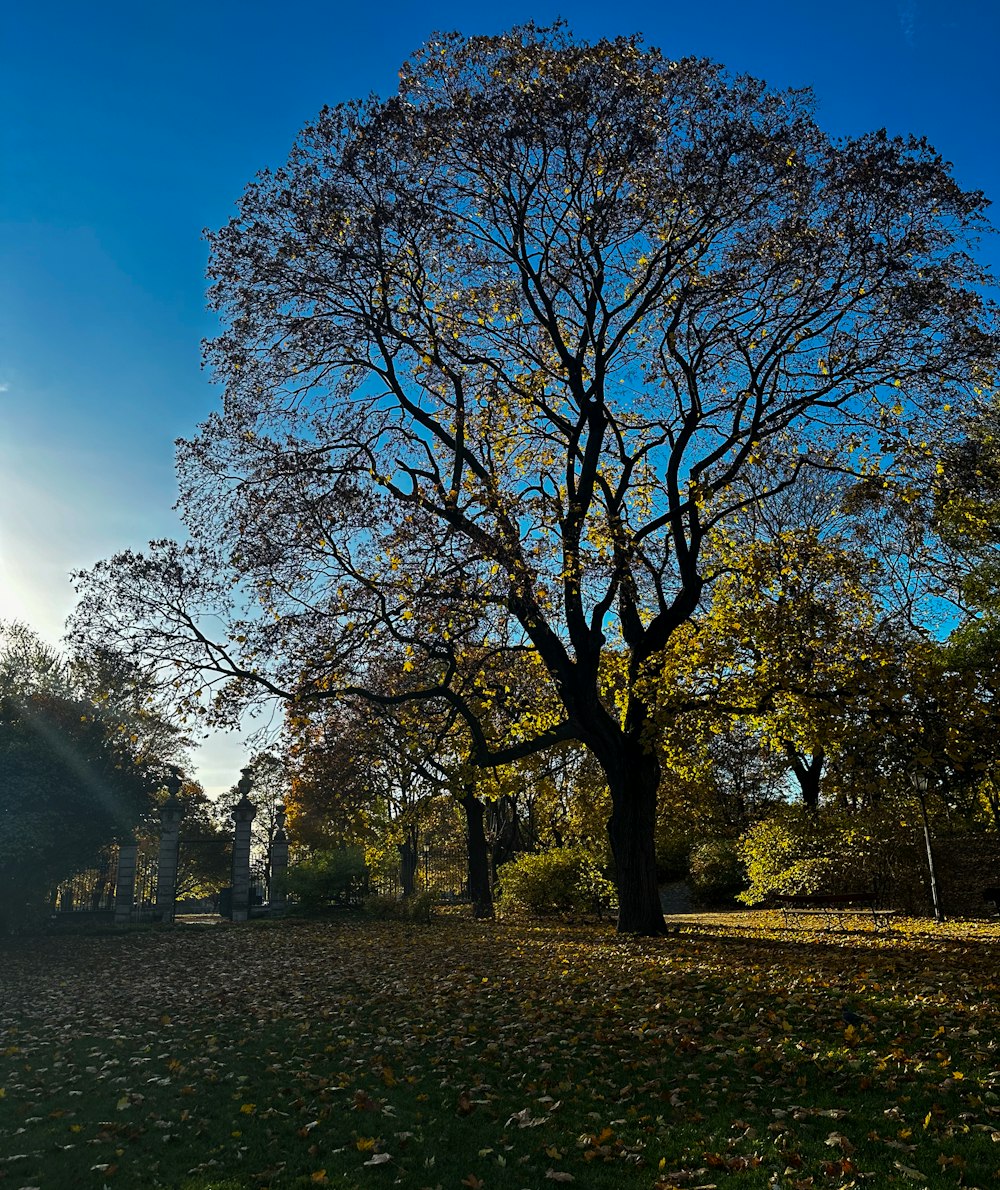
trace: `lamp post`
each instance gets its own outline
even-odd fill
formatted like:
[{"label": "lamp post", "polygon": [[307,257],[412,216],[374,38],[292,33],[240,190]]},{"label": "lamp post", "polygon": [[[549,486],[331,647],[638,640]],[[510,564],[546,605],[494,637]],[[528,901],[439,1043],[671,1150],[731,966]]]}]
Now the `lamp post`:
[{"label": "lamp post", "polygon": [[944,921],[944,916],[940,905],[926,804],[926,794],[929,787],[929,777],[925,772],[916,771],[911,774],[912,785],[917,793],[921,811],[931,891],[935,921],[939,924]]}]

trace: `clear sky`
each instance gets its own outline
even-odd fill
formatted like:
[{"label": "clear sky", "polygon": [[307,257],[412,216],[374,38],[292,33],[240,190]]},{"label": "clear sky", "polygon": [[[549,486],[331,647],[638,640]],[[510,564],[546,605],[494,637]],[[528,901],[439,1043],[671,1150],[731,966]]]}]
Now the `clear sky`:
[{"label": "clear sky", "polygon": [[[954,167],[961,185],[982,189],[1000,204],[1000,0],[749,0],[495,3],[484,7],[433,0],[378,3],[336,0],[96,0],[37,0],[10,5],[0,24],[0,618],[19,617],[56,642],[74,599],[67,573],[121,549],[182,532],[174,514],[173,439],[191,434],[217,398],[199,366],[200,340],[214,331],[203,300],[206,251],[200,229],[223,224],[247,180],[260,168],[281,163],[298,129],[324,104],[394,88],[400,62],[435,31],[496,32],[530,19],[544,24],[561,15],[583,39],[639,31],[671,57],[705,56],[778,86],[813,87],[824,127],[838,135],[879,127],[925,135]],[[214,739],[200,753],[201,778],[211,792],[232,785],[245,755],[237,739]],[[1000,241],[982,247],[1000,273]]]}]

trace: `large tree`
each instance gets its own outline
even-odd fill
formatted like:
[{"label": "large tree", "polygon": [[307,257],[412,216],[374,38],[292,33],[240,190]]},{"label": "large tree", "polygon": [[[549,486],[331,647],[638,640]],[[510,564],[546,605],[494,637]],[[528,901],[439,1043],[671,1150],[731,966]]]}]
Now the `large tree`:
[{"label": "large tree", "polygon": [[[285,166],[250,183],[231,222],[211,237],[211,300],[225,324],[207,356],[225,390],[224,406],[181,451],[182,508],[197,545],[118,557],[90,573],[79,625],[136,623],[148,657],[237,683],[228,687],[235,706],[252,685],[303,700],[363,689],[372,653],[399,664],[399,698],[441,698],[466,718],[474,763],[489,767],[574,738],[601,763],[613,805],[609,826],[624,932],[662,931],[653,842],[659,768],[647,701],[639,692],[641,673],[697,608],[712,574],[702,555],[714,531],[820,466],[887,475],[921,460],[992,364],[997,342],[969,248],[986,201],[957,187],[942,159],[923,141],[876,133],[834,141],[816,126],[808,93],[780,92],[702,60],[669,61],[634,37],[584,44],[557,28],[526,26],[497,37],[437,37],[403,67],[398,95],[325,109],[301,134]],[[454,681],[458,649],[528,650],[540,662],[556,714],[495,739]],[[200,612],[231,615],[233,586],[242,582],[261,607],[220,640]]]}]

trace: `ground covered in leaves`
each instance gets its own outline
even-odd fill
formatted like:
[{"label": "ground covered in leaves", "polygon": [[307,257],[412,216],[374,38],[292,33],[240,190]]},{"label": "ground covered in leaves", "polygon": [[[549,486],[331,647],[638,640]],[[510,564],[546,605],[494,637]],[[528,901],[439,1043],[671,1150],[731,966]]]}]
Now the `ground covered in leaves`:
[{"label": "ground covered in leaves", "polygon": [[490,1190],[539,1190],[556,1182],[607,1188],[933,1186],[993,1187],[1000,1183],[1000,925],[900,923],[886,939],[858,925],[841,933],[793,933],[767,914],[688,919],[677,935],[651,942],[620,939],[607,927],[488,925],[446,917],[425,926],[357,920],[264,923],[0,943],[0,1189],[171,1186],[196,1190],[325,1185]]}]

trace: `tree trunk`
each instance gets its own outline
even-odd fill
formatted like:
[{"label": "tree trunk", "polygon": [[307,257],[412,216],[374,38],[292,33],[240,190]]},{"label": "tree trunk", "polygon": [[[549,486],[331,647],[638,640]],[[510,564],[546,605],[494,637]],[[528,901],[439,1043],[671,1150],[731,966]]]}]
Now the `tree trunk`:
[{"label": "tree trunk", "polygon": [[467,833],[469,891],[472,903],[474,916],[481,919],[492,919],[494,913],[487,842],[484,823],[485,807],[471,789],[467,789],[464,795],[459,801],[465,813]]},{"label": "tree trunk", "polygon": [[654,753],[647,751],[638,739],[625,737],[614,763],[604,765],[612,801],[612,813],[607,825],[614,862],[619,904],[618,933],[653,936],[666,934],[666,928],[659,895],[654,841],[657,793],[660,775],[659,763]]},{"label": "tree trunk", "polygon": [[799,753],[791,742],[786,741],[784,745],[786,754],[793,772],[799,784],[804,806],[812,813],[818,813],[821,782],[825,759],[825,750],[817,747],[809,757]]},{"label": "tree trunk", "polygon": [[518,853],[526,850],[518,818],[516,799],[510,795],[504,795],[491,802],[486,812],[487,821],[489,825],[488,838],[490,845],[493,871],[515,858]]},{"label": "tree trunk", "polygon": [[418,861],[417,844],[409,838],[397,845],[400,855],[400,873],[402,893],[404,898],[412,896],[415,891],[415,879]]}]

